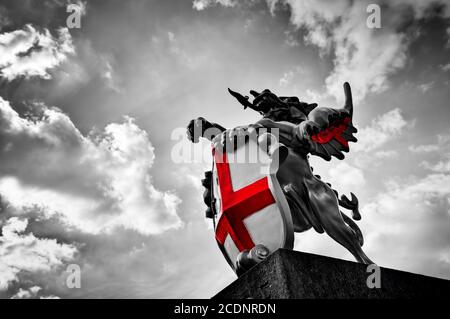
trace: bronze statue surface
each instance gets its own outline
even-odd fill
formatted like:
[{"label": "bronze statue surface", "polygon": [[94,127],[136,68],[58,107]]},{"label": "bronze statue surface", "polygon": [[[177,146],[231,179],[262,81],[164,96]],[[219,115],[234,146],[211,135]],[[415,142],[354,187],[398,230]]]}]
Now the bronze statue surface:
[{"label": "bronze statue surface", "polygon": [[[188,126],[188,136],[191,141],[197,142],[200,136],[212,140],[214,148],[224,147],[228,143],[235,144],[240,137],[253,133],[259,134],[258,129],[277,129],[279,142],[286,151],[280,158],[279,168],[276,174],[276,178],[283,192],[289,206],[294,232],[303,232],[312,228],[319,233],[325,233],[346,248],[359,262],[368,264],[372,262],[362,250],[363,238],[361,231],[353,220],[361,219],[357,197],[352,193],[350,199],[344,195],[339,198],[337,191],[333,189],[317,175],[314,174],[308,159],[311,154],[329,160],[334,157],[340,160],[344,159],[344,153],[349,151],[349,143],[358,141],[353,135],[357,131],[352,122],[353,106],[350,84],[344,83],[345,105],[340,109],[319,107],[315,104],[302,103],[297,97],[279,97],[267,89],[261,92],[250,91],[254,98],[252,103],[248,97],[229,90],[230,94],[236,98],[245,108],[251,108],[262,115],[261,119],[252,124],[229,129],[201,118],[193,119]],[[236,272],[239,274],[264,258],[268,253],[262,244],[256,243],[252,249],[244,249],[236,262]],[[207,172],[203,184],[206,188],[204,198],[207,205],[207,217],[215,218],[215,209],[211,203],[214,196],[211,189],[211,172]],[[352,218],[341,212],[340,207],[352,210]],[[215,133],[205,134],[210,129]]]}]

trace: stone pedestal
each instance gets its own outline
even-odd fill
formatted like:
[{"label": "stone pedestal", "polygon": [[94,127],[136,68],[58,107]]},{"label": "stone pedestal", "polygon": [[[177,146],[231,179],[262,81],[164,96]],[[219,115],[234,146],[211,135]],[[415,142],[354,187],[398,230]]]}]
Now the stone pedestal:
[{"label": "stone pedestal", "polygon": [[212,298],[215,299],[278,298],[406,298],[450,298],[450,281],[386,268],[380,267],[381,288],[367,288],[367,277],[373,273],[367,271],[367,265],[311,254],[281,249],[272,254],[269,258],[251,269]]}]

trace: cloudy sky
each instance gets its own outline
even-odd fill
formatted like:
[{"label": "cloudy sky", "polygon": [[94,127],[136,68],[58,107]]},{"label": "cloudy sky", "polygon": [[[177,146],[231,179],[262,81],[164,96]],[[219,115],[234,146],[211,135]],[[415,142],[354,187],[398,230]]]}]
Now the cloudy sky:
[{"label": "cloudy sky", "polygon": [[[363,219],[359,224],[365,236],[364,250],[372,260],[383,266],[450,279],[450,89],[450,6],[445,1],[405,0],[394,1],[196,0],[78,1],[81,10],[81,28],[67,29],[66,0],[0,0],[0,298],[135,297],[139,298],[190,297],[209,298],[236,278],[216,246],[210,223],[204,217],[200,179],[210,163],[192,157],[202,153],[205,143],[191,148],[182,130],[191,118],[202,116],[228,127],[252,123],[258,119],[257,115],[243,109],[227,94],[226,87],[241,91],[269,88],[280,94],[300,96],[301,100],[336,107],[343,103],[342,82],[349,81],[353,88],[358,142],[344,161],[312,159],[313,168],[343,194],[354,191],[359,197]],[[296,250],[353,260],[348,252],[325,235],[309,232],[296,235]],[[366,24],[368,3],[378,3],[381,8],[381,29],[369,29]],[[69,289],[66,284],[67,267],[73,263],[81,267],[81,288]],[[177,156],[180,146],[189,148],[192,156]]]}]

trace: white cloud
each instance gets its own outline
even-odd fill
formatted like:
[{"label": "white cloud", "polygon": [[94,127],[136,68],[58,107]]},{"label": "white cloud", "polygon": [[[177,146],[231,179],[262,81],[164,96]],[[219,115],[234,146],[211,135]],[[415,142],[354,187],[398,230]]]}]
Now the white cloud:
[{"label": "white cloud", "polygon": [[294,76],[294,72],[291,70],[287,72],[283,74],[284,75],[280,78],[279,83],[280,86],[286,86],[290,84],[291,83]]},{"label": "white cloud", "polygon": [[47,296],[40,296],[39,299],[62,299],[59,297],[54,295],[51,295]]},{"label": "white cloud", "polygon": [[[199,52],[197,48],[195,48],[195,53],[191,44],[192,43],[179,41],[178,37],[171,31],[167,32],[168,45],[168,49],[177,59],[181,63],[183,67],[187,67],[190,69],[195,69],[199,67],[204,66],[208,56],[205,52]],[[211,64],[211,61],[208,61],[208,64]]]},{"label": "white cloud", "polygon": [[433,87],[434,83],[434,81],[432,81],[430,82],[421,84],[420,86],[419,84],[419,89],[423,92],[421,93],[426,93],[428,91]]},{"label": "white cloud", "polygon": [[[444,17],[450,17],[450,6],[443,0],[430,2],[414,0],[401,0],[393,2],[384,3],[381,12],[381,29],[370,29],[366,23],[368,16],[367,7],[374,2],[370,0],[355,1],[339,0],[266,0],[271,12],[275,13],[279,4],[290,7],[290,22],[299,29],[305,29],[304,42],[319,48],[321,55],[328,54],[333,57],[334,68],[326,79],[326,89],[328,94],[343,102],[342,85],[346,81],[352,83],[353,99],[357,103],[364,99],[367,94],[382,92],[389,88],[389,76],[406,66],[407,58],[407,49],[413,37],[399,31],[401,24],[408,21],[404,13],[406,8],[411,8],[415,19],[423,18],[428,7],[439,3],[446,7],[443,13]],[[203,10],[212,5],[235,6],[237,2],[230,0],[194,0],[193,7],[197,10]],[[286,43],[296,44],[289,32],[287,33]],[[385,14],[388,9],[390,14]]]},{"label": "white cloud", "polygon": [[381,150],[375,153],[375,157],[381,159],[397,157],[399,153],[393,150]]},{"label": "white cloud", "polygon": [[123,123],[114,123],[107,125],[103,131],[85,136],[75,127],[68,116],[57,109],[48,108],[42,105],[34,107],[40,110],[43,116],[31,119],[20,117],[11,107],[8,102],[0,98],[0,129],[1,143],[10,147],[0,146],[4,151],[1,160],[0,172],[3,176],[0,180],[0,194],[15,206],[30,205],[36,204],[45,207],[50,211],[58,212],[65,215],[68,221],[86,231],[95,232],[112,229],[118,225],[147,234],[160,233],[168,229],[180,227],[182,223],[177,214],[177,208],[180,200],[173,192],[161,192],[154,186],[149,172],[155,158],[154,149],[146,132],[140,129],[131,118],[126,118]]},{"label": "white cloud", "polygon": [[403,35],[392,32],[375,32],[367,27],[365,22],[367,18],[366,8],[368,3],[359,1],[350,3],[346,1],[322,1],[268,0],[270,7],[275,8],[275,3],[282,2],[288,4],[291,10],[291,21],[295,26],[306,29],[305,42],[318,47],[322,53],[327,53],[334,47],[334,69],[326,80],[327,92],[341,101],[342,95],[342,82],[349,81],[352,85],[354,100],[358,103],[368,92],[379,92],[387,88],[386,82],[388,74],[402,67],[406,59]]},{"label": "white cloud", "polygon": [[359,142],[352,146],[352,151],[356,151],[369,152],[381,146],[401,134],[407,126],[412,126],[415,122],[407,122],[402,115],[400,109],[396,108],[378,117],[372,121],[371,125],[360,130],[357,135]]},{"label": "white cloud", "polygon": [[[381,11],[381,17],[382,25],[380,29],[369,29],[365,23],[369,15],[366,10],[371,1],[349,1],[343,0],[331,1],[266,0],[273,13],[279,3],[287,4],[291,10],[291,21],[293,25],[306,30],[305,43],[316,46],[321,50],[321,54],[328,53],[333,49],[334,57],[334,68],[326,80],[327,92],[338,100],[342,102],[342,83],[348,80],[352,85],[354,100],[357,104],[369,93],[377,93],[386,90],[389,86],[388,76],[405,66],[407,49],[410,41],[405,34],[399,32],[398,28],[405,5],[413,8],[417,19],[422,17],[428,4],[417,1],[398,1],[386,4]],[[400,12],[393,15],[395,19],[383,14],[387,10]],[[444,12],[448,17],[450,9]]]},{"label": "white cloud", "polygon": [[71,36],[67,28],[60,28],[58,31],[58,38],[54,37],[46,28],[41,32],[37,30],[31,25],[27,25],[21,30],[17,30],[0,34],[0,76],[10,80],[14,79],[21,76],[28,78],[36,76],[46,79],[50,79],[51,75],[48,71],[59,65],[67,59],[67,54],[74,54],[74,49]]},{"label": "white cloud", "polygon": [[27,289],[20,288],[18,292],[10,298],[13,299],[28,299],[35,298],[39,292],[42,288],[38,286],[34,286]]},{"label": "white cloud", "polygon": [[422,145],[414,146],[416,145],[412,145],[408,148],[411,152],[416,153],[425,153],[434,152],[439,150],[439,146],[437,145]]},{"label": "white cloud", "polygon": [[226,7],[232,7],[236,5],[236,1],[232,0],[194,0],[193,3],[193,8],[196,10],[201,11],[211,6],[219,4]]},{"label": "white cloud", "polygon": [[119,84],[119,78],[112,65],[111,58],[105,57],[103,56],[99,58],[103,61],[104,66],[101,71],[101,75],[104,80],[105,80],[107,86],[114,91],[118,93],[121,93],[122,91]]},{"label": "white cloud", "polygon": [[60,297],[53,295],[42,295],[42,288],[38,286],[32,286],[32,287],[24,289],[25,288],[19,288],[19,289],[12,297],[11,295],[11,299],[60,299]]},{"label": "white cloud", "polygon": [[450,26],[448,29],[447,27],[447,32],[448,38],[449,38],[447,43],[447,47],[450,47]]},{"label": "white cloud", "polygon": [[450,63],[447,64],[443,65],[440,66],[440,67],[443,72],[447,72],[450,71]]},{"label": "white cloud", "polygon": [[[369,254],[379,265],[437,276],[450,278],[450,263],[443,258],[450,249],[450,234],[448,230],[450,226],[450,203],[447,199],[450,195],[450,175],[440,174],[432,174],[422,179],[412,178],[402,181],[391,181],[386,192],[379,194],[373,202],[366,205],[362,208],[362,213],[367,222],[365,226],[366,236],[366,246]],[[385,253],[386,247],[389,247],[389,254]]]},{"label": "white cloud", "polygon": [[303,71],[301,67],[298,66],[284,73],[282,77],[281,77],[279,81],[279,85],[282,87],[285,87],[289,85],[293,84],[294,78],[303,72],[301,71]]},{"label": "white cloud", "polygon": [[37,238],[32,233],[24,234],[28,223],[27,219],[21,219],[13,217],[8,219],[2,228],[2,236],[0,236],[0,290],[6,290],[11,283],[18,280],[20,272],[49,272],[62,265],[66,262],[72,260],[77,252],[77,248],[73,245],[61,244],[54,239]]},{"label": "white cloud", "polygon": [[347,193],[356,189],[359,189],[364,186],[366,182],[363,171],[361,169],[351,166],[345,162],[340,162],[329,170],[329,175],[331,179],[333,186],[337,186],[337,188],[342,192]]},{"label": "white cloud", "polygon": [[438,143],[432,144],[415,146],[411,146],[409,149],[411,152],[424,154],[434,152],[438,152],[438,154],[433,154],[434,156],[428,160],[422,161],[420,166],[433,172],[446,173],[450,172],[450,135],[442,134],[438,135],[437,142]]},{"label": "white cloud", "polygon": [[114,55],[109,53],[101,52],[95,49],[91,40],[84,38],[78,38],[76,45],[76,55],[70,56],[70,63],[64,63],[58,68],[58,72],[53,72],[52,76],[54,80],[52,84],[54,87],[53,93],[60,97],[64,97],[76,91],[81,87],[94,84],[98,79],[102,79],[105,86],[116,93],[123,93],[125,86],[121,76],[117,61]]},{"label": "white cloud", "polygon": [[409,148],[410,151],[414,153],[426,153],[435,152],[441,150],[448,147],[450,142],[450,135],[445,134],[441,134],[437,136],[437,143],[433,144],[417,145],[419,146],[413,145],[412,144]]},{"label": "white cloud", "polygon": [[432,171],[437,172],[446,173],[450,172],[450,156],[446,156],[449,157],[446,161],[442,160],[434,164],[431,164],[427,161],[422,162],[421,165],[423,167]]}]

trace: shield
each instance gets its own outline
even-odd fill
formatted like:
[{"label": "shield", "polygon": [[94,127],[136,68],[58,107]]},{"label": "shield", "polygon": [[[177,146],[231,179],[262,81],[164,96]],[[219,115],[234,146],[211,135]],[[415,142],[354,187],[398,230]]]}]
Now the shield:
[{"label": "shield", "polygon": [[279,151],[279,147],[272,147],[273,152],[268,152],[255,139],[250,139],[245,146],[231,152],[220,152],[213,150],[213,193],[217,218],[215,225],[215,233],[218,244],[229,264],[236,272],[236,260],[240,252],[251,249],[258,244],[264,245],[272,252],[280,248],[293,248],[294,235],[292,219],[288,203],[276,177],[278,165]]}]

